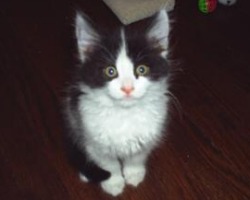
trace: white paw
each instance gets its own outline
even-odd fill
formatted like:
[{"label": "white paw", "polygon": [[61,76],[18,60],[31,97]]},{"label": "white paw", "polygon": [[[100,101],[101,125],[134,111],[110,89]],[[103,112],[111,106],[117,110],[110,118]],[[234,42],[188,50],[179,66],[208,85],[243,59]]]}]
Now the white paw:
[{"label": "white paw", "polygon": [[111,194],[113,196],[117,196],[122,193],[124,188],[125,184],[124,178],[121,176],[112,176],[107,180],[102,182],[101,185],[102,189],[109,194]]},{"label": "white paw", "polygon": [[81,181],[86,183],[89,182],[88,178],[84,175],[81,173],[79,173],[79,177]]},{"label": "white paw", "polygon": [[146,170],[144,166],[134,166],[132,167],[125,167],[124,170],[124,175],[126,183],[135,187],[139,185],[139,183],[141,183],[144,179],[146,172]]}]

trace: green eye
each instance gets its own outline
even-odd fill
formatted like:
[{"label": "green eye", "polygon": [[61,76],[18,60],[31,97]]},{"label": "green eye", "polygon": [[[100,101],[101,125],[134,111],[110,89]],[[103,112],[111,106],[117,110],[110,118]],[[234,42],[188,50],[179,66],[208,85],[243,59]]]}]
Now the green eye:
[{"label": "green eye", "polygon": [[136,74],[139,76],[145,76],[149,74],[150,70],[148,66],[144,65],[139,65],[136,69]]},{"label": "green eye", "polygon": [[118,73],[115,67],[113,66],[109,66],[105,68],[104,71],[104,75],[109,78],[113,78],[117,76],[118,74]]}]

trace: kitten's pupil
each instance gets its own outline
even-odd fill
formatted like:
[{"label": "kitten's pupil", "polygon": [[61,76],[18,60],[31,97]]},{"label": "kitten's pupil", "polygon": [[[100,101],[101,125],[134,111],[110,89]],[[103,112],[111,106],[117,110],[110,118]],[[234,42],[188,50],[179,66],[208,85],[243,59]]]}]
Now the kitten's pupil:
[{"label": "kitten's pupil", "polygon": [[139,68],[140,73],[142,73],[142,75],[145,71],[145,69],[141,67],[142,68]]},{"label": "kitten's pupil", "polygon": [[112,69],[113,68],[109,69],[109,74],[112,75],[114,74],[114,70]]}]

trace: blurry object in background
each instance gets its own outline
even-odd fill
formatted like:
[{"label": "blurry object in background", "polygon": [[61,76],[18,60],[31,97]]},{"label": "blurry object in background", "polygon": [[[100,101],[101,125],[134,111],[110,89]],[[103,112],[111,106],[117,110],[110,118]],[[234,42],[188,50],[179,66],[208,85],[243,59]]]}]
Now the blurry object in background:
[{"label": "blurry object in background", "polygon": [[125,0],[127,1],[121,0],[103,0],[108,6],[112,10],[122,23],[126,25],[143,19],[149,17],[153,15],[160,10],[164,8],[168,11],[170,11],[174,9],[175,4],[175,0]]},{"label": "blurry object in background", "polygon": [[199,10],[203,13],[207,13],[205,14],[213,12],[216,8],[217,6],[217,0],[199,0],[198,4],[199,8]]},{"label": "blurry object in background", "polygon": [[218,0],[218,2],[226,6],[229,6],[233,5],[238,1],[236,0]]}]

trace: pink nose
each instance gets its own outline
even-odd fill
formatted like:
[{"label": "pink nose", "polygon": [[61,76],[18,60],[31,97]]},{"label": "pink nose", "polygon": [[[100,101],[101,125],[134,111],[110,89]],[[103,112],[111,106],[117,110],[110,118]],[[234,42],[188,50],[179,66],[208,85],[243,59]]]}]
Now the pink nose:
[{"label": "pink nose", "polygon": [[134,87],[132,86],[123,86],[121,89],[122,91],[128,95],[134,90]]}]

